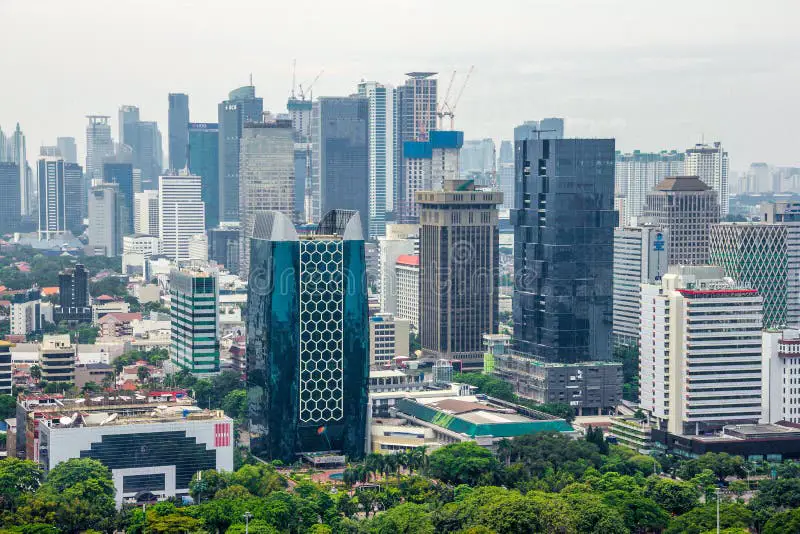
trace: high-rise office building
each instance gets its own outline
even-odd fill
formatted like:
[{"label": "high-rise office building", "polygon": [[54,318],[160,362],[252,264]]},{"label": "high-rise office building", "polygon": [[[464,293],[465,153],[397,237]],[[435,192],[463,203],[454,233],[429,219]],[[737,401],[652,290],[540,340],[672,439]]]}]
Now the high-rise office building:
[{"label": "high-rise office building", "polygon": [[728,153],[724,151],[720,142],[714,142],[713,145],[699,144],[686,150],[685,169],[685,174],[696,176],[716,192],[719,200],[721,216],[727,216],[729,209],[729,174]]},{"label": "high-rise office building", "polygon": [[652,284],[660,280],[667,271],[668,262],[669,231],[665,228],[649,225],[615,228],[614,235],[613,278],[613,327],[614,343],[622,345],[637,346],[639,340],[641,307],[641,284],[646,283]]},{"label": "high-rise office building", "polygon": [[103,175],[102,167],[107,158],[114,156],[114,147],[111,135],[111,129],[109,123],[109,116],[99,115],[91,115],[86,117],[89,121],[86,130],[86,180],[89,185],[93,179],[102,179]]},{"label": "high-rise office building", "polygon": [[79,235],[83,228],[83,222],[84,214],[88,215],[87,194],[85,191],[86,184],[83,173],[83,169],[79,164],[67,162],[65,158],[64,169],[64,185],[65,207],[66,226],[67,230]]},{"label": "high-rise office building", "polygon": [[335,209],[354,210],[359,212],[360,219],[364,227],[364,234],[368,236],[369,198],[369,112],[368,99],[356,96],[349,97],[323,97],[314,102],[312,112],[312,156],[313,220],[319,220],[319,215]]},{"label": "high-rise office building", "polygon": [[119,183],[109,183],[96,180],[89,193],[89,225],[88,229],[89,245],[95,255],[110,257],[119,256],[122,252],[122,235],[121,226],[123,222],[121,215],[124,211],[120,206],[122,197]]},{"label": "high-rise office building", "polygon": [[239,274],[240,242],[240,227],[239,223],[229,223],[223,223],[216,228],[210,229],[207,232],[209,244],[209,260],[225,267],[231,274]]},{"label": "high-rise office building", "polygon": [[397,282],[396,299],[396,306],[397,312],[395,316],[409,320],[411,329],[415,331],[419,331],[420,302],[419,295],[420,283],[420,258],[419,254],[408,254],[398,256],[395,265],[395,274]]},{"label": "high-rise office building", "polygon": [[59,273],[59,302],[54,308],[53,321],[57,324],[64,320],[72,324],[81,323],[90,323],[92,319],[92,309],[89,303],[89,294],[88,285],[89,273],[82,264],[76,264],[74,268],[67,269]]},{"label": "high-rise office building", "polygon": [[370,365],[391,365],[395,362],[394,358],[400,356],[405,357],[409,356],[410,324],[408,319],[399,318],[387,313],[381,313],[371,316],[369,322],[370,344]]},{"label": "high-rise office building", "polygon": [[277,120],[260,123],[247,123],[243,129],[240,145],[239,185],[240,201],[240,247],[239,274],[245,280],[249,273],[249,239],[252,235],[254,215],[261,211],[279,211],[291,219],[294,214],[294,131],[290,120]]},{"label": "high-rise office building", "polygon": [[140,121],[140,112],[138,106],[124,105],[118,109],[118,141],[120,145],[124,145],[133,146],[136,141],[135,125]]},{"label": "high-rise office building", "polygon": [[788,281],[800,279],[798,251],[800,243],[790,241],[795,235],[789,233],[789,225],[778,223],[747,222],[743,223],[722,223],[710,226],[710,263],[722,267],[726,275],[745,287],[756,289],[763,300],[763,328],[800,327],[800,317],[789,315],[789,303],[794,302],[793,311],[800,305],[800,295],[796,284],[790,285]]},{"label": "high-rise office building", "polygon": [[762,299],[754,289],[744,288],[724,278],[724,270],[715,266],[672,266],[659,284],[643,284],[641,302],[640,407],[670,433],[699,435],[721,429],[723,425],[756,423],[762,418],[761,395]]},{"label": "high-rise office building", "polygon": [[395,115],[395,92],[393,87],[375,82],[361,82],[358,86],[358,95],[368,99],[369,155],[369,235],[371,239],[385,235],[386,227],[386,213],[394,211],[394,181],[395,153],[394,129]]},{"label": "high-rise office building", "polygon": [[206,228],[212,228],[219,224],[219,193],[220,189],[219,182],[219,128],[217,123],[189,123],[188,128],[189,157],[188,166],[190,173],[201,177],[202,185],[202,199],[206,207]]},{"label": "high-rise office building", "polygon": [[248,286],[247,346],[247,376],[252,452],[260,457],[293,462],[298,454],[324,451],[354,459],[364,457],[367,420],[369,345],[367,293],[363,228],[357,212],[335,210],[325,215],[314,233],[298,235],[290,219],[279,212],[257,213],[254,223],[250,262],[253,275]]},{"label": "high-rise office building", "polygon": [[157,185],[157,180],[163,169],[163,156],[162,137],[156,121],[139,121],[133,125],[133,132],[134,138],[130,144],[133,149],[132,158],[134,167],[141,170],[141,181],[143,189],[154,189]]},{"label": "high-rise office building", "polygon": [[471,181],[445,180],[442,191],[423,191],[415,193],[420,209],[420,309],[419,326],[421,346],[424,354],[437,358],[461,360],[463,370],[480,370],[483,365],[483,334],[497,334],[498,321],[499,237],[497,205],[502,204],[502,193],[476,190]]},{"label": "high-rise office building", "polygon": [[19,229],[21,214],[21,204],[19,170],[17,164],[10,162],[0,162],[0,234],[9,232],[13,232]]},{"label": "high-rise office building", "polygon": [[192,236],[205,232],[205,206],[201,199],[202,182],[199,176],[182,174],[160,176],[158,193],[159,235],[163,255],[178,262],[189,260],[189,243]]},{"label": "high-rise office building", "polygon": [[512,141],[501,141],[497,166],[497,188],[504,193],[504,202],[502,208],[507,211],[514,207],[514,146]]},{"label": "high-rise office building", "polygon": [[27,174],[27,167],[26,138],[20,127],[18,122],[16,128],[8,142],[9,146],[9,155],[8,160],[17,164],[19,175],[19,189],[21,214],[23,217],[33,215],[36,208],[33,204],[35,198],[35,193],[31,190],[37,187],[32,184]]},{"label": "high-rise office building", "polygon": [[170,360],[179,368],[197,374],[218,373],[220,368],[219,332],[219,293],[217,274],[198,270],[183,269],[170,271],[170,299],[171,333]]},{"label": "high-rise office building", "polygon": [[188,126],[190,121],[189,104],[189,95],[182,93],[170,93],[168,96],[168,140],[169,168],[175,171],[183,169],[187,166],[187,151],[189,143]]},{"label": "high-rise office building", "polygon": [[10,350],[13,345],[11,342],[5,341],[0,341],[0,394],[7,395],[12,395],[13,389],[12,356]]},{"label": "high-rise office building", "polygon": [[39,215],[38,238],[42,240],[47,240],[67,231],[66,220],[65,204],[64,163],[63,159],[54,157],[41,157],[37,160],[38,180]]},{"label": "high-rise office building", "polygon": [[564,139],[564,118],[546,118],[541,120],[526,121],[521,125],[514,128],[514,139],[515,143],[521,141],[547,139]]},{"label": "high-rise office building", "polygon": [[496,187],[496,147],[493,139],[489,138],[477,140],[465,140],[460,152],[460,172],[461,178],[474,180],[477,185],[485,187]]},{"label": "high-rise office building", "polygon": [[684,175],[684,164],[685,154],[674,151],[670,152],[646,153],[635,151],[631,153],[625,153],[617,152],[615,158],[615,182],[616,192],[625,198],[624,211],[620,212],[620,226],[630,226],[633,217],[641,217],[646,201],[646,195],[666,177]]},{"label": "high-rise office building", "polygon": [[788,275],[787,284],[788,297],[787,306],[787,319],[786,324],[793,328],[800,322],[800,300],[794,296],[800,296],[800,276],[796,275],[800,270],[800,202],[792,201],[779,201],[759,204],[759,220],[767,224],[780,223],[786,225],[787,237],[787,271]]},{"label": "high-rise office building", "polygon": [[10,333],[14,335],[19,335],[26,336],[31,333],[37,332],[41,332],[44,325],[41,302],[41,290],[36,286],[21,293],[16,294],[12,297],[10,307]]},{"label": "high-rise office building", "polygon": [[762,402],[763,422],[772,424],[782,421],[787,421],[791,423],[800,423],[800,390],[797,386],[798,375],[800,375],[800,332],[795,329],[770,329],[762,332]]},{"label": "high-rise office building", "polygon": [[118,185],[117,199],[118,215],[118,230],[121,236],[130,234],[134,232],[134,197],[135,193],[133,171],[133,166],[129,163],[120,163],[106,162],[103,166],[103,181],[106,183],[113,183]]},{"label": "high-rise office building", "polygon": [[287,110],[291,120],[293,128],[296,134],[296,140],[299,142],[309,142],[311,135],[311,122],[312,100],[303,98],[296,98],[293,96],[287,100]]},{"label": "high-rise office building", "polygon": [[208,236],[204,233],[202,234],[196,234],[191,237],[189,243],[189,260],[192,265],[204,265],[208,263],[209,257],[209,247]]},{"label": "high-rise office building", "polygon": [[140,193],[135,193],[134,200],[134,233],[148,235],[156,237],[160,235],[159,226],[159,207],[158,190],[147,190]]},{"label": "high-rise office building", "polygon": [[219,164],[219,221],[239,221],[239,144],[244,124],[248,122],[260,122],[263,114],[263,99],[255,97],[255,87],[251,85],[241,87],[230,92],[228,99],[218,105],[219,148],[218,152]]},{"label": "high-rise office building", "polygon": [[541,139],[516,142],[515,208],[511,218],[514,228],[514,260],[515,282],[513,309],[516,350],[542,360],[563,363],[611,360],[613,238],[616,216],[613,208],[614,190],[614,139]]},{"label": "high-rise office building", "polygon": [[8,140],[6,136],[1,127],[0,128],[0,162],[8,162]]},{"label": "high-rise office building", "polygon": [[383,313],[397,314],[397,288],[396,263],[399,256],[418,253],[419,243],[419,225],[387,224],[386,229],[386,235],[379,238],[380,299],[381,309]]},{"label": "high-rise office building", "polygon": [[47,157],[61,157],[61,153],[58,146],[52,145],[50,146],[44,145],[40,147],[40,151],[39,155]]},{"label": "high-rise office building", "polygon": [[76,142],[74,137],[57,137],[57,146],[60,154],[66,164],[78,164],[77,157],[77,149]]},{"label": "high-rise office building", "polygon": [[711,226],[720,222],[720,211],[717,193],[696,176],[678,176],[665,178],[648,193],[642,219],[647,222],[668,228],[670,233],[670,242],[668,262],[671,265],[702,265],[708,263],[709,253],[709,238]]}]

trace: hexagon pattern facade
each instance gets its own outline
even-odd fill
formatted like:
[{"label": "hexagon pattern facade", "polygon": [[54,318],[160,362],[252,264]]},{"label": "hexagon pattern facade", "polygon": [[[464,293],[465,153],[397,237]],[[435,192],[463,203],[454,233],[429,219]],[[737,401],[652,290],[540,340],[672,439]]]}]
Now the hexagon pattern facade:
[{"label": "hexagon pattern facade", "polygon": [[300,417],[301,423],[311,424],[342,420],[343,415],[343,265],[342,242],[325,240],[301,241],[300,266]]}]

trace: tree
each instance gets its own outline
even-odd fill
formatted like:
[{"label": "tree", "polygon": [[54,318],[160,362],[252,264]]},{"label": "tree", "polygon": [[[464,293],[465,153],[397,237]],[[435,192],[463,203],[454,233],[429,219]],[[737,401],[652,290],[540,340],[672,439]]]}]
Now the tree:
[{"label": "tree", "polygon": [[157,515],[148,510],[147,515],[147,532],[155,534],[164,534],[187,533],[195,532],[201,528],[203,524],[201,520],[179,513],[175,513],[164,515]]},{"label": "tree", "polygon": [[228,393],[222,400],[221,407],[228,416],[235,419],[246,416],[248,411],[248,406],[247,393],[245,389],[237,389]]},{"label": "tree", "polygon": [[671,514],[680,515],[689,511],[699,505],[699,493],[696,487],[691,483],[653,476],[648,479],[646,489],[646,494]]},{"label": "tree", "polygon": [[800,508],[795,508],[795,509],[776,514],[766,523],[763,530],[763,534],[795,534],[800,532]]},{"label": "tree", "polygon": [[145,384],[150,375],[150,372],[148,368],[144,366],[140,366],[137,370],[137,377],[140,383]]},{"label": "tree", "polygon": [[43,471],[40,465],[32,461],[13,458],[6,458],[0,462],[0,509],[12,510],[15,509],[24,493],[31,492],[37,489],[41,483],[44,475]]},{"label": "tree", "polygon": [[521,495],[515,491],[496,496],[481,506],[476,515],[476,523],[498,532],[513,534],[526,534],[530,532],[539,532],[543,530],[539,517],[539,509],[535,506],[533,501]]},{"label": "tree", "polygon": [[30,371],[31,378],[37,381],[41,380],[41,368],[37,365],[35,364],[31,366]]},{"label": "tree", "polygon": [[[250,534],[279,534],[279,530],[265,521],[260,519],[254,519],[249,521],[248,529],[247,529]],[[243,522],[231,525],[225,532],[228,534],[245,534],[245,524]]]},{"label": "tree", "polygon": [[604,437],[602,429],[599,427],[594,428],[590,425],[587,430],[585,440],[596,445],[601,454],[608,454],[609,446]]},{"label": "tree", "polygon": [[16,412],[16,402],[15,398],[11,395],[7,395],[3,394],[5,395],[0,395],[0,420],[3,420],[14,417]]},{"label": "tree", "polygon": [[81,390],[84,393],[92,393],[97,392],[102,390],[101,386],[96,383],[92,381],[88,381],[90,382],[85,383]]},{"label": "tree", "polygon": [[369,532],[376,534],[435,534],[434,526],[426,510],[423,506],[411,503],[405,503],[390,509],[384,513],[377,516],[369,523]]},{"label": "tree", "polygon": [[430,456],[428,468],[431,476],[452,484],[462,484],[477,485],[481,482],[489,482],[494,479],[500,466],[497,460],[491,452],[479,446],[474,442],[462,442],[445,446],[433,452]]},{"label": "tree", "polygon": [[[58,464],[49,472],[46,480],[46,484],[54,489],[57,493],[61,493],[80,482],[92,479],[98,479],[111,481],[111,473],[108,468],[99,461],[89,458],[74,458]],[[109,491],[110,497],[114,495],[113,483]]]},{"label": "tree", "polygon": [[271,466],[260,463],[255,465],[246,465],[230,475],[230,484],[239,485],[243,487],[252,494],[256,496],[264,497],[275,491],[283,489],[287,486],[286,480]]},{"label": "tree", "polygon": [[603,493],[602,498],[604,503],[616,509],[620,514],[630,532],[647,532],[660,531],[668,525],[670,520],[669,514],[653,500],[644,496],[638,491],[630,492],[615,490]]},{"label": "tree", "polygon": [[[672,521],[671,525],[665,530],[666,534],[700,534],[716,529],[716,501],[700,507],[695,508]],[[720,528],[748,528],[753,518],[751,511],[741,504],[734,502],[730,503],[720,503]]]}]

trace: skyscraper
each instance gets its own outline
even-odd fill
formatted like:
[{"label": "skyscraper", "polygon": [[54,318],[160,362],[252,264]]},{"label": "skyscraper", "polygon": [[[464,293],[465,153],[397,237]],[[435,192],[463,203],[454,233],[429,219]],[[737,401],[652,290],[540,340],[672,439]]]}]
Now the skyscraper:
[{"label": "skyscraper", "polygon": [[494,140],[490,138],[476,140],[466,140],[460,152],[460,174],[462,178],[469,179],[473,179],[477,185],[495,187],[496,173],[496,151]]},{"label": "skyscraper", "polygon": [[247,341],[247,378],[252,452],[260,457],[292,462],[300,452],[332,451],[356,460],[364,456],[367,423],[369,339],[363,227],[357,212],[336,210],[325,214],[315,233],[298,236],[290,219],[279,212],[256,213],[250,260],[252,274],[248,290]]},{"label": "skyscraper", "polygon": [[57,145],[60,153],[66,164],[77,164],[77,149],[75,139],[74,137],[57,137]]},{"label": "skyscraper", "polygon": [[9,161],[17,164],[19,173],[19,186],[21,216],[29,216],[34,214],[35,208],[32,204],[35,198],[35,193],[31,190],[35,187],[30,182],[27,172],[26,138],[21,129],[18,122],[16,128],[9,141]]},{"label": "skyscraper", "polygon": [[358,86],[358,95],[368,99],[369,113],[369,195],[369,235],[372,239],[385,235],[386,213],[394,211],[394,175],[395,159],[394,128],[395,92],[393,87],[375,82],[361,82]]},{"label": "skyscraper", "polygon": [[386,235],[379,238],[380,288],[380,295],[381,311],[384,313],[397,314],[397,306],[398,288],[396,270],[397,259],[402,255],[414,254],[418,252],[419,244],[419,225],[388,224],[386,228]]},{"label": "skyscraper", "polygon": [[423,353],[432,357],[461,360],[463,370],[480,370],[483,365],[483,334],[497,334],[498,320],[499,238],[497,205],[502,204],[502,192],[477,191],[471,181],[445,180],[442,191],[421,191],[416,193],[417,202],[420,207],[420,305],[419,328]]},{"label": "skyscraper", "polygon": [[132,126],[134,138],[131,144],[133,151],[133,167],[141,169],[142,189],[152,189],[156,187],[157,180],[163,169],[163,158],[162,137],[156,121],[139,121]]},{"label": "skyscraper", "polygon": [[538,121],[534,120],[526,121],[521,125],[514,128],[514,142],[520,141],[544,139],[563,139],[564,135],[564,118],[546,118]]},{"label": "skyscraper", "polygon": [[218,280],[215,273],[189,269],[177,270],[173,269],[170,274],[170,290],[171,332],[170,359],[178,368],[197,374],[218,373],[220,368],[219,325],[219,295]]},{"label": "skyscraper", "polygon": [[59,273],[59,302],[54,308],[54,322],[58,325],[62,320],[73,324],[78,323],[90,323],[92,319],[92,309],[89,303],[89,294],[88,285],[89,273],[82,264],[76,264],[74,268],[66,269]]},{"label": "skyscraper", "polygon": [[122,238],[123,234],[120,227],[122,222],[120,203],[121,197],[119,183],[111,183],[95,180],[89,195],[89,225],[88,229],[89,245],[95,255],[114,257],[122,254]]},{"label": "skyscraper", "polygon": [[21,211],[20,203],[21,199],[19,191],[20,187],[19,174],[18,166],[12,162],[0,162],[0,234],[8,232],[14,232],[19,228]]},{"label": "skyscraper", "polygon": [[202,182],[200,176],[184,175],[168,175],[160,176],[158,193],[159,203],[159,234],[162,252],[165,256],[178,262],[189,260],[189,243],[192,236],[203,233],[205,229],[204,213],[205,207],[201,199]]},{"label": "skyscraper", "polygon": [[245,280],[249,273],[249,243],[253,230],[252,226],[255,214],[262,211],[277,211],[292,219],[294,212],[294,133],[290,120],[279,120],[261,123],[248,123],[244,126],[240,144],[239,186],[240,200],[240,248],[239,275]]},{"label": "skyscraper", "polygon": [[160,235],[159,226],[159,203],[158,190],[146,190],[139,193],[135,193],[134,202],[134,233],[148,235],[156,237]]},{"label": "skyscraper", "polygon": [[616,219],[614,209],[614,139],[533,139],[516,142],[515,208],[510,216],[514,227],[514,257],[515,285],[513,307],[516,349],[546,361],[569,363],[611,359],[613,235]]},{"label": "skyscraper", "polygon": [[168,112],[168,140],[169,168],[175,171],[177,171],[185,168],[187,163],[187,151],[189,143],[188,126],[190,117],[189,108],[189,98],[187,94],[181,93],[169,93],[168,98],[169,105]]},{"label": "skyscraper", "polygon": [[729,182],[728,153],[724,151],[720,142],[714,142],[713,145],[699,144],[692,148],[686,150],[685,171],[686,175],[698,176],[702,181],[716,192],[720,206],[721,217],[727,216],[729,209]]},{"label": "skyscraper", "polygon": [[128,235],[134,232],[134,197],[133,168],[131,164],[127,163],[110,163],[108,162],[103,164],[103,182],[118,184],[117,198],[118,220],[117,226],[120,236]]},{"label": "skyscraper", "polygon": [[629,226],[633,217],[641,217],[646,201],[646,195],[659,183],[666,177],[684,175],[684,166],[685,154],[674,151],[670,152],[646,153],[636,151],[624,154],[618,151],[615,157],[615,183],[616,191],[624,196],[624,210],[620,214],[620,225]]},{"label": "skyscraper", "polygon": [[65,160],[64,167],[64,186],[66,229],[79,235],[83,227],[83,223],[84,213],[88,214],[87,195],[85,188],[86,183],[83,174],[83,169],[78,163],[70,163]]},{"label": "skyscraper", "polygon": [[695,176],[678,176],[665,178],[648,193],[642,219],[669,229],[671,236],[668,261],[669,265],[702,265],[708,263],[709,253],[709,236],[711,225],[720,222],[720,214],[717,193]]},{"label": "skyscraper", "polygon": [[261,122],[263,110],[263,99],[255,97],[255,87],[251,85],[241,87],[230,92],[228,100],[221,102],[218,106],[219,148],[219,191],[220,221],[239,221],[239,141],[241,137],[243,127],[246,122]]},{"label": "skyscraper", "polygon": [[108,122],[109,117],[102,115],[88,115],[89,123],[86,129],[86,181],[90,184],[93,179],[102,179],[103,174],[102,167],[106,159],[114,155],[114,148],[112,139],[110,126]]},{"label": "skyscraper", "polygon": [[312,112],[312,180],[314,191],[314,220],[319,220],[319,215],[335,209],[354,210],[359,212],[360,220],[364,225],[364,234],[368,236],[369,196],[369,133],[368,126],[369,118],[368,99],[360,97],[323,97],[314,102]]},{"label": "skyscraper", "polygon": [[60,158],[52,157],[40,157],[37,161],[38,176],[39,204],[38,211],[39,215],[38,234],[39,239],[46,240],[66,232],[65,191],[64,161]]},{"label": "skyscraper", "polygon": [[202,199],[205,204],[206,216],[206,228],[216,227],[219,223],[219,193],[220,189],[219,180],[219,129],[217,123],[189,123],[188,131],[189,153],[188,165],[190,173],[201,177],[202,183]]},{"label": "skyscraper", "polygon": [[118,116],[118,140],[120,145],[124,145],[133,146],[136,141],[135,125],[140,121],[140,114],[138,106],[124,105],[119,107]]},{"label": "skyscraper", "polygon": [[505,140],[501,142],[499,153],[497,169],[497,188],[504,193],[504,202],[502,208],[511,210],[514,206],[514,146],[512,142]]}]

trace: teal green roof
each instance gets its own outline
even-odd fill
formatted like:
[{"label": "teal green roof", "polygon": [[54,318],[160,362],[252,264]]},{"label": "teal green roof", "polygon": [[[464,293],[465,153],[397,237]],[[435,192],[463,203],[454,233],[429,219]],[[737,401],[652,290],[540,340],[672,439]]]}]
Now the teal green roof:
[{"label": "teal green roof", "polygon": [[564,420],[543,420],[524,422],[517,422],[482,424],[473,423],[460,418],[456,415],[449,414],[424,405],[409,399],[399,399],[395,406],[399,411],[454,432],[461,433],[473,438],[479,436],[508,437],[514,437],[527,434],[546,431],[565,432],[570,432],[574,429]]}]

